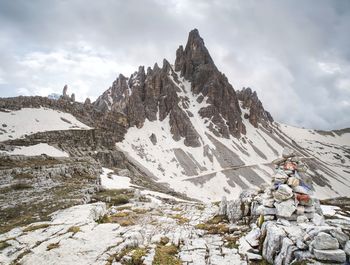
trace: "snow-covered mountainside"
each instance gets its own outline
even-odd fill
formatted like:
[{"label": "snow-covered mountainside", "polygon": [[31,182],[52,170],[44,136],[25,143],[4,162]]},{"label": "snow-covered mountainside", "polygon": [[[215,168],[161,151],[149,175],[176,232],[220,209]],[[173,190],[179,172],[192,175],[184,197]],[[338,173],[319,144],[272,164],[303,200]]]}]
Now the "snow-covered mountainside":
[{"label": "snow-covered mountainside", "polygon": [[[186,146],[183,139],[177,141],[173,139],[169,119],[151,121],[147,119],[141,128],[130,127],[122,143],[117,143],[117,147],[127,153],[130,158],[136,161],[158,178],[160,182],[169,183],[170,187],[191,197],[202,200],[219,200],[224,193],[229,198],[236,198],[241,190],[248,188],[258,188],[263,182],[270,182],[273,169],[271,162],[280,156],[284,147],[288,146],[298,150],[300,154],[306,161],[310,160],[314,167],[308,172],[314,176],[316,195],[323,198],[348,194],[350,186],[350,133],[323,132],[298,128],[274,122],[270,123],[268,127],[260,125],[256,129],[244,116],[249,114],[249,109],[244,109],[241,100],[242,120],[246,130],[246,134],[239,138],[232,137],[226,138],[215,135],[209,128],[211,120],[201,117],[200,110],[208,105],[205,99],[199,104],[197,99],[202,96],[191,93],[191,84],[177,73],[172,72],[181,83],[174,83],[180,90],[178,96],[186,100],[188,105],[184,108],[180,103],[179,107],[185,110],[195,130],[198,134],[201,143],[199,147]],[[168,78],[172,79],[170,73]]]},{"label": "snow-covered mountainside", "polygon": [[120,75],[110,88],[93,103],[95,108],[107,113],[116,110],[123,113],[127,116],[129,127],[123,141],[117,143],[117,147],[124,152],[149,175],[156,178],[158,182],[167,183],[174,190],[200,200],[219,200],[223,194],[230,198],[236,198],[242,189],[255,188],[270,180],[273,170],[272,161],[281,155],[282,149],[287,146],[295,149],[310,167],[309,173],[313,178],[316,195],[322,198],[347,194],[350,187],[350,173],[349,166],[350,138],[349,131],[327,132],[295,128],[275,122],[269,113],[265,110],[257,96],[250,88],[245,88],[240,91],[235,91],[226,78],[216,67],[197,30],[192,30],[190,34],[185,49],[181,45],[176,54],[176,60],[174,66],[164,59],[162,69],[156,65],[145,72],[143,66],[129,78]]}]

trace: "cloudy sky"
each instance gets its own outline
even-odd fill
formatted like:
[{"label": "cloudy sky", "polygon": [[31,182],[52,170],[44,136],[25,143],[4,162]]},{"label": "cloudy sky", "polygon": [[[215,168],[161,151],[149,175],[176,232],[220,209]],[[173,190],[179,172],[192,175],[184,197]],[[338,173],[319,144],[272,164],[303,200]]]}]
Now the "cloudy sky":
[{"label": "cloudy sky", "polygon": [[161,63],[164,57],[173,63],[178,45],[185,44],[189,30],[198,28],[218,68],[227,75],[235,90],[247,85],[256,90],[266,109],[270,111],[275,119],[282,122],[310,128],[326,129],[350,127],[350,0],[329,1],[317,0],[278,1],[258,0],[254,1],[198,0],[189,1],[181,0],[130,0],[126,1],[120,0],[0,0],[0,97],[23,95],[47,95],[54,92],[61,93],[63,86],[68,83],[70,93],[74,92],[80,101],[88,97],[94,99],[109,87],[118,74],[130,75],[139,65],[152,66],[156,62]]}]

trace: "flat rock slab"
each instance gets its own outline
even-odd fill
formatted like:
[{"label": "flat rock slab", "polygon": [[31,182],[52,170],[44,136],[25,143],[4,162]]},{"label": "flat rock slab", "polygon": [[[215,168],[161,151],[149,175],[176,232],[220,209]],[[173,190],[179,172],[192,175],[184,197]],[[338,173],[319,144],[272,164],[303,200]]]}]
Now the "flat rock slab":
[{"label": "flat rock slab", "polygon": [[346,261],[346,255],[344,251],[340,249],[334,250],[320,250],[314,249],[314,254],[316,259],[322,261],[327,261],[339,263],[345,263]]}]

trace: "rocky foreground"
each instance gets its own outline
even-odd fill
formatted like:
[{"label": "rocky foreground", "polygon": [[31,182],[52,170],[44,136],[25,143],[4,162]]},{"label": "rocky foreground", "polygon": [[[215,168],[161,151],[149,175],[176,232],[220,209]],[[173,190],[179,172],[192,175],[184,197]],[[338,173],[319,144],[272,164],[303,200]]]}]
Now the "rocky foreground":
[{"label": "rocky foreground", "polygon": [[34,223],[23,227],[18,227],[0,236],[0,264],[165,264],[267,264],[311,264],[322,261],[344,264],[350,252],[350,243],[348,235],[350,228],[350,218],[345,216],[346,210],[332,206],[321,206],[326,212],[326,220],[322,215],[315,213],[312,219],[305,218],[297,221],[288,221],[281,217],[276,220],[261,221],[260,214],[253,209],[261,209],[262,198],[268,196],[268,191],[246,191],[242,193],[239,200],[205,204],[181,200],[165,194],[153,192],[146,192],[135,187],[126,189],[106,190],[107,201],[75,206],[52,214],[51,221]]}]

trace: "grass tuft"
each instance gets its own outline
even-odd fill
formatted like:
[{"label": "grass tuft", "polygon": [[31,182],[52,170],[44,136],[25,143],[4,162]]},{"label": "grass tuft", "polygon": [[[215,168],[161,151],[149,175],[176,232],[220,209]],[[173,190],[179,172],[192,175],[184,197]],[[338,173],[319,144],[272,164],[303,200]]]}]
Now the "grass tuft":
[{"label": "grass tuft", "polygon": [[80,228],[79,226],[72,226],[68,229],[68,232],[74,233],[72,234],[74,235],[82,230]]},{"label": "grass tuft", "polygon": [[10,245],[10,244],[5,241],[0,241],[0,250],[2,250],[12,245]]},{"label": "grass tuft", "polygon": [[52,243],[47,246],[47,251],[50,251],[51,250],[59,247],[59,242],[55,243]]},{"label": "grass tuft", "polygon": [[42,224],[34,225],[36,224],[32,225],[31,225],[27,227],[24,230],[23,228],[23,232],[27,232],[34,231],[39,229],[43,229],[48,227],[51,225],[47,224]]},{"label": "grass tuft", "polygon": [[155,255],[153,260],[152,265],[181,265],[182,263],[180,259],[176,256],[178,253],[178,248],[174,245],[167,246],[159,245],[156,248]]}]

